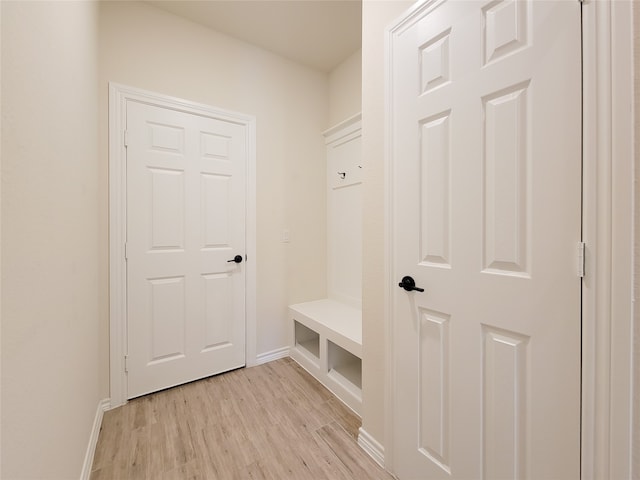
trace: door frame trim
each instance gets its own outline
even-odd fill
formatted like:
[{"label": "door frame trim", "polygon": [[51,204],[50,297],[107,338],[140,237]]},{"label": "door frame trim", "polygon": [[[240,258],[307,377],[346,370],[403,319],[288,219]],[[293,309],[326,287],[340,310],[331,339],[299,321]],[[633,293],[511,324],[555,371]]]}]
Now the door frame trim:
[{"label": "door frame trim", "polygon": [[[583,240],[586,244],[586,274],[583,280],[582,307],[582,412],[581,479],[631,478],[632,418],[640,413],[632,408],[633,334],[632,299],[633,275],[633,175],[634,171],[633,92],[633,19],[631,2],[604,0],[585,0],[582,4],[583,56]],[[429,0],[411,7],[402,17],[392,23],[385,31],[385,178],[385,301],[384,318],[386,339],[385,406],[385,466],[394,471],[393,419],[395,370],[392,321],[392,290],[395,280],[391,278],[393,253],[392,232],[392,195],[393,191],[391,125],[392,119],[391,70],[393,37],[410,26],[420,14],[444,0]]]},{"label": "door frame trim", "polygon": [[223,110],[215,107],[119,84],[109,81],[109,258],[110,346],[110,404],[112,409],[127,402],[127,376],[125,372],[125,356],[127,352],[126,266],[125,255],[126,227],[126,151],[124,144],[124,134],[126,126],[126,102],[131,100],[192,114],[201,115],[243,125],[247,128],[246,211],[246,242],[245,285],[246,327],[245,362],[248,367],[256,364],[256,172],[256,120],[254,116]]},{"label": "door frame trim", "polygon": [[632,399],[633,331],[632,311],[633,263],[633,182],[634,159],[633,104],[633,28],[632,1],[588,0],[582,6],[583,34],[583,240],[586,244],[586,274],[583,280],[582,323],[582,479],[617,478],[631,478],[632,420],[634,413]]}]

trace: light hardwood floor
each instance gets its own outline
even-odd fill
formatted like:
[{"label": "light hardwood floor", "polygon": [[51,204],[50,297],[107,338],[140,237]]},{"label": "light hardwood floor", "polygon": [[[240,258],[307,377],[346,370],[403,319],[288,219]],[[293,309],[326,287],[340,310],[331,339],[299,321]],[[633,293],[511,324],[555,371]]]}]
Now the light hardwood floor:
[{"label": "light hardwood floor", "polygon": [[91,479],[168,479],[172,480],[197,479],[243,480],[247,479],[336,480],[389,480],[393,478],[357,446],[356,438],[360,420],[327,390],[291,359],[286,358],[256,367],[238,370],[132,400],[128,404],[105,413],[95,455]]}]

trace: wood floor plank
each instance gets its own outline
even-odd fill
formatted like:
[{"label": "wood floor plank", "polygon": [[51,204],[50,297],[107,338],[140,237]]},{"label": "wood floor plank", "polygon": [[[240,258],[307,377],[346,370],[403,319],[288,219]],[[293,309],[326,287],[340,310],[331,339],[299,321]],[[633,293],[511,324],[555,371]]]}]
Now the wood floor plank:
[{"label": "wood floor plank", "polygon": [[169,468],[173,468],[173,461],[171,466],[166,465],[168,457],[168,447],[166,439],[166,434],[164,422],[157,422],[148,426],[149,434],[149,446],[151,454],[150,455],[148,467],[148,476],[151,478],[161,478],[165,471]]},{"label": "wood floor plank", "polygon": [[160,477],[155,477],[164,480],[207,480],[207,477],[198,460],[194,459],[186,463],[176,467],[166,472]]},{"label": "wood floor plank", "polygon": [[118,478],[113,471],[115,467],[112,463],[103,467],[95,469],[91,472],[90,480],[112,480]]},{"label": "wood floor plank", "polygon": [[321,469],[326,479],[330,480],[350,480],[353,478],[349,470],[335,454],[329,446],[316,431],[314,434],[313,438],[315,445],[314,450],[321,465]]},{"label": "wood floor plank", "polygon": [[337,422],[353,439],[357,441],[359,430],[361,423],[360,419],[343,403],[335,397],[331,397],[320,405],[320,410],[325,413],[326,417]]},{"label": "wood floor plank", "polygon": [[202,460],[208,462],[211,470],[215,473],[213,478],[227,478],[232,479],[236,476],[235,472],[244,467],[243,463],[238,458],[237,446],[231,436],[226,436],[223,429],[211,429],[200,432],[198,438],[202,440],[200,452]]},{"label": "wood floor plank", "polygon": [[[373,462],[370,458],[366,458],[361,455],[362,452],[357,445],[347,433],[335,422],[319,429],[318,433],[323,440],[328,444],[331,449],[350,472],[353,478],[366,478],[370,480],[384,480],[390,478],[389,474]],[[374,465],[370,465],[372,461]]]},{"label": "wood floor plank", "polygon": [[376,464],[356,443],[360,419],[294,361],[287,358],[252,368],[238,370],[135,399],[123,406],[105,413],[96,449],[91,480],[142,480],[146,479],[179,480],[219,479],[226,480],[389,480],[393,478]]},{"label": "wood floor plank", "polygon": [[260,460],[259,460],[249,465],[241,471],[241,476],[249,480],[274,480],[277,478],[268,471]]},{"label": "wood floor plank", "polygon": [[129,459],[127,469],[129,478],[149,478],[149,456],[150,454],[148,430],[144,427],[140,427],[133,430],[130,440]]}]

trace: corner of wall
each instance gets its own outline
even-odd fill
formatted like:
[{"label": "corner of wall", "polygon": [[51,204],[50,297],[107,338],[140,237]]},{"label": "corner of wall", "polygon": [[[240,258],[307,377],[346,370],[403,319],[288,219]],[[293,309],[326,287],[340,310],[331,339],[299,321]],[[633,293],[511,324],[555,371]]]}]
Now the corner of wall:
[{"label": "corner of wall", "polygon": [[385,121],[385,28],[411,6],[412,1],[386,1],[364,0],[363,7],[362,75],[362,152],[365,160],[363,202],[363,238],[367,239],[363,246],[363,411],[362,419],[363,428],[382,445],[386,447],[385,375],[380,375],[388,369],[385,353],[387,349],[386,327],[384,318],[385,278],[385,157],[384,153]]},{"label": "corner of wall", "polygon": [[80,476],[80,480],[90,480],[95,453],[103,418],[104,412],[110,409],[110,398],[106,398],[99,401],[97,407],[92,428],[90,434],[89,441],[85,455],[82,470]]},{"label": "corner of wall", "polygon": [[353,53],[331,72],[330,71],[328,79],[329,85],[329,123],[326,127],[332,127],[341,122],[361,112],[362,106],[362,48]]}]

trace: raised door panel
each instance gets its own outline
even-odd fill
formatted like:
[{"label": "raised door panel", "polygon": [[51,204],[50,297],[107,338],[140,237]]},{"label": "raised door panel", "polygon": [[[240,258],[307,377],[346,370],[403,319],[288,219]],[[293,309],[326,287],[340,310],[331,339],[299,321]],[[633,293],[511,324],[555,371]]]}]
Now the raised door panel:
[{"label": "raised door panel", "polygon": [[430,93],[433,90],[451,81],[450,54],[450,37],[451,29],[449,28],[434,37],[430,38],[427,42],[419,47],[420,63],[420,86],[422,94]]},{"label": "raised door panel", "polygon": [[425,266],[450,267],[451,257],[451,220],[450,216],[451,188],[450,180],[451,176],[450,111],[446,111],[420,121],[421,150],[420,155],[420,175],[421,187],[420,192],[421,206],[420,231],[421,261]]},{"label": "raised door panel", "polygon": [[483,251],[484,255],[483,262],[484,271],[488,273],[497,273],[529,277],[529,262],[531,243],[531,207],[530,203],[531,149],[529,133],[531,101],[528,82],[507,88],[483,98],[484,116],[484,147],[483,170],[484,188],[483,211]]},{"label": "raised door panel", "polygon": [[419,450],[426,458],[430,462],[447,474],[451,474],[450,461],[451,424],[450,413],[451,409],[450,370],[450,316],[443,313],[420,309],[419,344],[419,435],[418,442]]},{"label": "raised door panel", "polygon": [[158,251],[170,249],[185,249],[184,237],[185,207],[185,184],[184,172],[178,170],[154,168],[148,168],[151,186],[150,213],[151,228],[149,249]]},{"label": "raised door panel", "polygon": [[185,292],[185,277],[170,277],[166,278],[148,279],[148,285],[150,328],[148,335],[151,347],[147,365],[184,357],[186,353],[185,343],[186,317]]},{"label": "raised door panel", "polygon": [[213,248],[230,248],[231,243],[229,234],[230,224],[229,213],[230,215],[230,189],[231,177],[223,175],[207,174],[202,174],[201,179],[201,192],[202,198],[201,221],[203,238],[202,243],[202,248],[210,249]]},{"label": "raised door panel", "polygon": [[504,331],[489,327],[483,327],[483,348],[482,382],[483,398],[483,438],[482,442],[483,454],[483,479],[520,478],[527,478],[528,443],[530,424],[528,389],[530,381],[528,360],[529,354],[529,338],[516,333]]},{"label": "raised door panel", "polygon": [[205,292],[204,300],[205,304],[204,312],[205,326],[205,335],[203,339],[203,351],[207,350],[227,347],[233,344],[232,330],[229,319],[234,317],[233,303],[228,300],[233,298],[233,279],[230,273],[203,275],[204,288]]},{"label": "raised door panel", "polygon": [[529,20],[529,3],[519,0],[497,0],[488,3],[482,8],[484,26],[482,39],[484,47],[484,62],[487,63],[498,60],[528,45],[530,25]]}]

